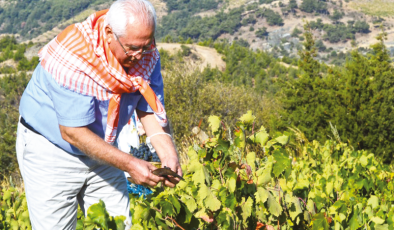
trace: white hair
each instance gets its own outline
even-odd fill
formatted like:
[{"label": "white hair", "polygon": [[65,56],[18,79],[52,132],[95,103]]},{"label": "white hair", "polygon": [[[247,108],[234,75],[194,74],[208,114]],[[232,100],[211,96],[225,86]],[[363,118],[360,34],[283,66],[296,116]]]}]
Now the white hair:
[{"label": "white hair", "polygon": [[152,26],[153,25],[156,29],[156,14],[155,10],[153,6],[149,1],[145,0],[116,0],[111,6],[107,14],[107,19],[106,24],[110,25],[114,33],[118,36],[124,36],[126,33],[127,26],[135,22],[144,24],[148,26]]}]

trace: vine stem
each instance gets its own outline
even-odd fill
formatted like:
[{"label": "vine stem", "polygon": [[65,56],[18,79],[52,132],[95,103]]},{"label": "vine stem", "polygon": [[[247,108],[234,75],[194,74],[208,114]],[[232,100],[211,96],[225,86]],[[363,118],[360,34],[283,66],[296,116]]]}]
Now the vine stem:
[{"label": "vine stem", "polygon": [[[174,223],[175,223],[176,226],[183,230],[186,230],[178,224],[174,219],[169,216],[166,216],[166,219],[168,219],[172,221]],[[162,212],[158,209],[154,207],[152,207],[152,209],[162,214]]]}]

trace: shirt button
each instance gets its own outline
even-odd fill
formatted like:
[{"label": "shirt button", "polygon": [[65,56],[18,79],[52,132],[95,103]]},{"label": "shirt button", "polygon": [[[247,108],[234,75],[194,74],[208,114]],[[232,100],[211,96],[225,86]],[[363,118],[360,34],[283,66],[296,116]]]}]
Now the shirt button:
[{"label": "shirt button", "polygon": [[27,133],[27,129],[25,129],[24,132]]}]

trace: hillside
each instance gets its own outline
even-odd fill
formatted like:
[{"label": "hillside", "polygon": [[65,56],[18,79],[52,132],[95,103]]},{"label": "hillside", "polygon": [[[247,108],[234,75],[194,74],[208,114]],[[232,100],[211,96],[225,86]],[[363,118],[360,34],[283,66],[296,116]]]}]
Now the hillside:
[{"label": "hillside", "polygon": [[[375,37],[381,30],[380,25],[388,33],[387,47],[394,52],[394,19],[389,15],[393,15],[394,3],[381,0],[360,1],[344,0],[244,0],[240,1],[230,0],[206,0],[202,1],[192,0],[186,3],[178,0],[151,0],[157,11],[158,19],[157,40],[172,43],[178,43],[190,39],[195,43],[206,40],[225,40],[231,43],[236,40],[247,43],[254,50],[258,49],[267,51],[278,57],[286,56],[291,57],[296,57],[301,46],[303,26],[307,21],[311,23],[319,51],[319,58],[325,62],[338,64],[344,61],[335,61],[337,54],[348,52],[354,46],[367,49],[376,41]],[[14,4],[17,8],[23,6],[18,2],[0,4],[0,33],[8,33],[15,34],[18,40],[24,43],[34,42],[39,47],[53,38],[64,28],[69,24],[83,20],[94,11],[107,8],[110,4],[97,0],[89,3],[75,3],[70,0],[68,6],[71,13],[63,15],[56,25],[53,22],[53,18],[43,15],[37,15],[38,10],[30,2],[31,10],[25,10],[13,13],[18,16],[13,22],[24,26],[16,26],[10,31],[11,13],[6,10]],[[59,4],[57,0],[52,0],[47,3],[50,10],[56,11]],[[26,28],[31,22],[26,19],[39,22],[32,24],[30,31]],[[37,31],[44,31],[36,36]]]}]

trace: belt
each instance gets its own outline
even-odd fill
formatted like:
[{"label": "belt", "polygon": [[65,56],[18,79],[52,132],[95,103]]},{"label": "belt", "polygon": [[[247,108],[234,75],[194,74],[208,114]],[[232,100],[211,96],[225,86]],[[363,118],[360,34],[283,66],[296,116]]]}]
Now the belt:
[{"label": "belt", "polygon": [[21,117],[20,122],[22,124],[28,129],[33,132],[39,135],[42,135],[37,131],[33,128],[33,127],[26,123],[26,122],[23,117]]}]

